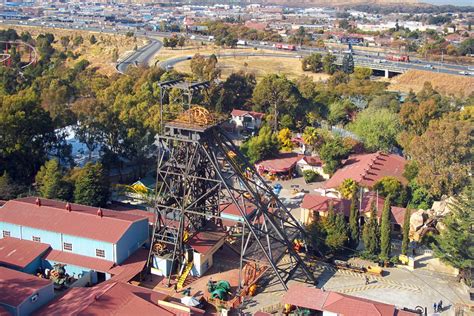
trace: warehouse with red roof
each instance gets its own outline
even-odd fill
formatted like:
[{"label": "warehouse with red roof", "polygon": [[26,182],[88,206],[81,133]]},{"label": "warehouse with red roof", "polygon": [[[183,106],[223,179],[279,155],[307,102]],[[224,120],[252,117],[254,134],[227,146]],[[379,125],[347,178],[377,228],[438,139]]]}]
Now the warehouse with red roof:
[{"label": "warehouse with red roof", "polygon": [[[132,214],[76,204],[34,197],[29,197],[7,201],[0,209],[0,229],[2,238],[15,238],[16,247],[14,253],[23,249],[31,248],[30,255],[36,259],[40,254],[43,259],[29,268],[33,270],[40,269],[52,269],[56,263],[65,265],[66,273],[77,278],[87,278],[89,283],[95,283],[108,279],[113,275],[108,271],[123,262],[148,241],[149,224],[147,217]],[[9,247],[14,247],[11,241],[1,241]],[[2,260],[6,261],[16,259],[11,256]],[[33,247],[31,243],[36,243],[37,247]]]}]

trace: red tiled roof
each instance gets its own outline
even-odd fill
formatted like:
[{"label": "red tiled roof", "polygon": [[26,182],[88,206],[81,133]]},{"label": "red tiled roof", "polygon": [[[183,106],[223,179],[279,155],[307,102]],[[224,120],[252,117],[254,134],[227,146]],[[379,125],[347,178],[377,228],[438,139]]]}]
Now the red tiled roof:
[{"label": "red tiled roof", "polygon": [[144,216],[139,216],[105,209],[101,209],[103,216],[97,216],[98,208],[75,204],[70,203],[71,211],[66,211],[66,202],[44,199],[40,199],[41,206],[35,205],[36,197],[29,197],[8,201],[0,210],[0,222],[6,222],[18,225],[32,227],[44,230],[58,232],[65,234],[113,243],[118,242],[123,235],[134,222],[145,220]]},{"label": "red tiled roof", "polygon": [[256,164],[256,169],[259,171],[276,172],[274,173],[282,172],[286,172],[293,168],[303,155],[301,155],[294,153],[281,153],[278,157],[261,161]]},{"label": "red tiled roof", "polygon": [[[364,194],[362,198],[361,209],[362,212],[371,212],[371,207],[373,201],[376,208],[377,212],[377,216],[380,218],[382,215],[385,200],[383,197],[379,196],[374,192],[370,192]],[[398,224],[398,225],[402,226],[404,222],[404,216],[406,209],[402,207],[391,206],[391,212],[392,214],[391,219],[392,223]]]},{"label": "red tiled roof", "polygon": [[263,119],[264,113],[251,111],[241,110],[237,109],[233,109],[231,113],[232,116],[240,116],[249,115],[255,118]]},{"label": "red tiled roof", "polygon": [[304,156],[303,159],[308,165],[313,166],[322,166],[323,164],[322,160],[318,157],[314,156]]},{"label": "red tiled roof", "polygon": [[[305,195],[300,206],[301,208],[308,209],[320,212],[326,212],[329,208],[330,203],[333,202],[333,208],[336,214],[342,211],[347,218],[350,214],[350,209],[351,201],[347,199],[342,199],[334,198],[312,194],[305,194]],[[363,194],[362,203],[360,203],[362,213],[367,213],[371,211],[372,200],[377,211],[377,217],[381,218],[385,201],[383,197],[379,196],[377,200],[376,193],[372,192]],[[402,226],[404,222],[404,216],[406,209],[402,207],[391,206],[391,222]]]},{"label": "red tiled roof", "polygon": [[50,250],[45,257],[46,260],[48,260],[66,264],[68,264],[93,270],[101,272],[107,272],[114,266],[114,262],[102,259],[96,258],[75,254],[70,252],[54,250]]},{"label": "red tiled roof", "polygon": [[205,255],[218,243],[226,237],[226,233],[221,231],[214,231],[211,230],[207,231],[201,231],[192,236],[188,242],[188,245],[198,252]]},{"label": "red tiled roof", "polygon": [[325,188],[338,188],[345,179],[352,179],[361,185],[367,187],[372,187],[377,181],[386,176],[391,176],[396,178],[406,185],[407,181],[403,176],[404,168],[407,162],[403,157],[393,154],[388,154],[377,152],[372,154],[354,155],[348,158],[344,163],[343,167],[336,172],[325,184]]},{"label": "red tiled roof", "polygon": [[27,240],[23,240],[15,238],[5,237],[7,238],[0,239],[0,264],[12,266],[22,269],[39,257],[50,248],[50,245],[42,243],[35,242]]},{"label": "red tiled roof", "polygon": [[327,197],[314,194],[305,194],[301,204],[301,208],[313,210],[313,211],[324,212],[328,211],[331,202],[333,206],[335,214],[343,212],[344,216],[349,217],[350,213],[350,208],[351,202],[350,200],[334,198]]},{"label": "red tiled roof", "polygon": [[113,275],[112,280],[127,282],[131,280],[135,276],[142,271],[148,259],[149,251],[145,249],[141,248],[136,251],[120,265],[112,268],[109,272]]},{"label": "red tiled roof", "polygon": [[26,299],[41,289],[50,285],[52,282],[46,279],[44,279],[28,274],[3,267],[0,267],[0,302],[13,307],[17,307],[19,305]]},{"label": "red tiled roof", "polygon": [[[341,315],[361,315],[374,316],[378,315],[383,316],[389,316],[400,315],[399,311],[394,307],[396,306],[361,298],[328,291],[323,291],[313,287],[307,287],[303,285],[292,285],[283,298],[283,302],[287,304],[319,311],[326,311],[335,313]],[[305,293],[305,295],[301,295],[301,293]],[[406,315],[414,315],[410,313]]]},{"label": "red tiled roof", "polygon": [[157,305],[158,300],[165,300],[168,295],[147,289],[115,281],[107,281],[91,288],[72,288],[66,292],[66,294],[39,310],[37,315],[138,315],[154,315],[173,316],[175,314]]}]

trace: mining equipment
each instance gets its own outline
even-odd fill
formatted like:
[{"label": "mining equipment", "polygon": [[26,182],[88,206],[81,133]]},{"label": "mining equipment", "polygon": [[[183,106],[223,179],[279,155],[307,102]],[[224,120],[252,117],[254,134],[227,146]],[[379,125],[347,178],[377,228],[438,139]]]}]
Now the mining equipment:
[{"label": "mining equipment", "polygon": [[[157,184],[154,205],[156,216],[148,265],[151,269],[158,259],[166,267],[172,267],[165,274],[168,280],[168,286],[175,282],[181,287],[193,267],[189,243],[190,237],[203,232],[211,232],[221,226],[221,205],[232,203],[236,205],[241,215],[241,235],[238,246],[233,248],[240,252],[238,296],[245,296],[251,287],[264,275],[269,275],[287,289],[287,283],[296,273],[312,284],[316,283],[313,275],[294,247],[293,239],[307,240],[308,236],[303,228],[248,161],[221,125],[227,118],[210,111],[204,107],[192,104],[193,96],[209,86],[209,82],[186,82],[182,80],[160,82],[161,130],[158,141]],[[174,97],[180,100],[181,106],[172,107],[165,103],[171,97],[169,92],[172,88]],[[247,214],[247,209],[250,204],[256,211]],[[285,258],[284,268],[280,263]],[[179,107],[178,111],[171,110]],[[255,285],[251,292],[255,292]]]}]

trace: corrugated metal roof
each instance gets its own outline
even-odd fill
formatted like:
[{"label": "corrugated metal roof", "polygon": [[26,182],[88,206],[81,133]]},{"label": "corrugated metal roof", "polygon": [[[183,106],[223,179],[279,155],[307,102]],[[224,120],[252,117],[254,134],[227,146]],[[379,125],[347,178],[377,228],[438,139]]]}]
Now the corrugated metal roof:
[{"label": "corrugated metal roof", "polygon": [[97,271],[102,272],[107,272],[114,266],[114,262],[102,259],[85,256],[76,254],[69,252],[54,250],[50,250],[44,259],[52,261],[76,266],[86,268]]},{"label": "corrugated metal roof", "polygon": [[31,241],[18,239],[16,238],[7,237],[0,240],[0,264],[14,266],[21,269],[25,268],[29,264],[49,249],[51,245]]},{"label": "corrugated metal roof", "polygon": [[352,179],[361,185],[366,187],[370,187],[383,177],[387,176],[391,176],[396,178],[406,185],[407,181],[403,176],[404,168],[407,162],[403,157],[393,154],[387,154],[380,152],[361,155],[354,155],[348,158],[341,169],[337,170],[335,174],[326,182],[325,187],[327,189],[339,187],[345,179]]},{"label": "corrugated metal roof", "polygon": [[0,267],[0,302],[13,307],[17,307],[19,305],[26,299],[41,289],[51,284],[51,281],[18,271],[9,269],[4,267]]},{"label": "corrugated metal roof", "polygon": [[18,225],[24,226],[76,236],[113,243],[117,243],[130,226],[135,222],[146,220],[143,216],[139,216],[132,214],[104,209],[101,209],[102,216],[97,215],[99,208],[70,203],[70,211],[66,210],[66,202],[44,199],[39,199],[40,206],[35,204],[37,197],[29,197],[8,201],[4,206],[0,208],[0,222],[6,222]]}]

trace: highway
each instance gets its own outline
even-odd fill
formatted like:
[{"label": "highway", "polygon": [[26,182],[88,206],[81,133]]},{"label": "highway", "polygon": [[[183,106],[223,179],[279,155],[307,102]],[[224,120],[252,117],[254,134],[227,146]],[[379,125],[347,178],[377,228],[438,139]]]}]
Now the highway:
[{"label": "highway", "polygon": [[137,66],[138,65],[148,65],[150,61],[153,57],[162,47],[162,42],[156,39],[148,37],[150,43],[138,49],[129,56],[121,60],[117,63],[116,68],[118,72],[123,74],[127,70],[128,66],[133,65]]},{"label": "highway", "polygon": [[[124,34],[132,30],[137,37],[144,37],[150,40],[149,44],[139,49],[134,53],[118,63],[116,68],[118,72],[123,73],[129,65],[135,65],[148,63],[151,59],[159,50],[163,44],[155,37],[169,37],[177,33],[161,32],[154,32],[131,29],[121,29],[97,27],[55,22],[55,23],[36,22],[28,21],[4,21],[4,24],[19,25],[25,25],[43,27],[61,28],[75,30],[80,30],[119,34]],[[458,75],[465,75],[469,73],[473,76],[474,72],[466,65],[462,65],[447,63],[432,62],[412,57],[410,62],[398,62],[384,59],[384,55],[375,52],[365,51],[353,47],[355,65],[357,65],[379,70],[387,70],[397,73],[402,73],[411,69]],[[267,43],[263,46],[260,42],[254,41],[248,41],[246,47],[263,49],[268,50],[274,50],[276,54],[269,54],[272,56],[287,58],[288,53],[293,54],[295,58],[300,58],[315,52],[323,54],[327,54],[328,50],[308,47],[300,47],[295,51],[284,51],[271,46],[275,43]],[[188,59],[193,56],[187,56],[184,58],[173,59],[165,63],[159,63],[163,67],[172,66],[175,64]],[[208,36],[193,35],[192,39],[205,42],[209,42]],[[338,59],[337,63],[341,64],[343,53],[339,52],[332,52]],[[239,56],[256,56],[255,53],[249,52]],[[221,57],[225,57],[228,55],[223,53]],[[286,54],[276,53],[278,52],[285,52]],[[260,56],[268,56],[268,54],[263,54]],[[229,54],[233,57],[237,54]],[[185,34],[180,34],[186,36],[190,36]]]}]

